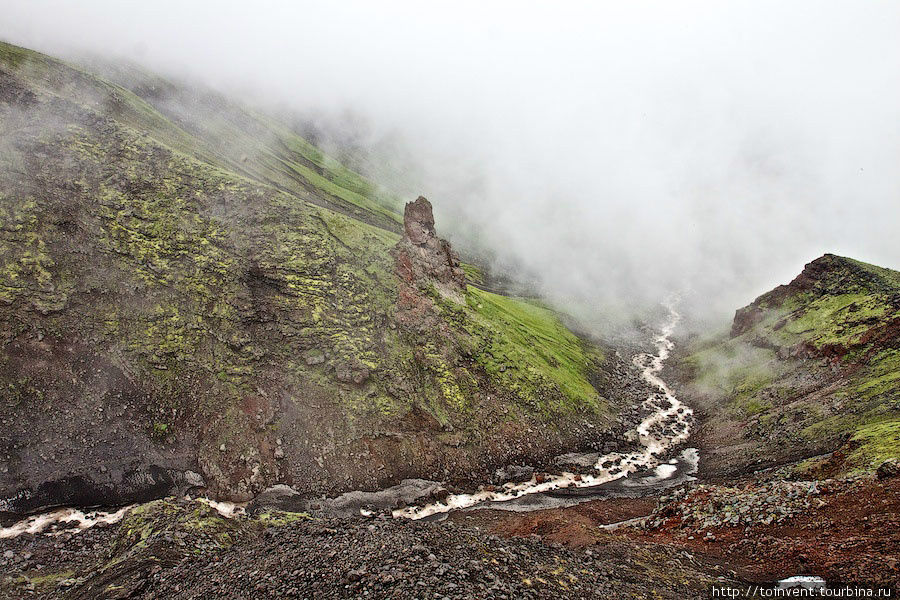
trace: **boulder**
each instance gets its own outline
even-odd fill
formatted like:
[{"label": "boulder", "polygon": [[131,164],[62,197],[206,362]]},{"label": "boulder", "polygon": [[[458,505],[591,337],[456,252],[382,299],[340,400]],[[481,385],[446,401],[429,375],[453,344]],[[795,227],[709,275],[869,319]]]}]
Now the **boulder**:
[{"label": "boulder", "polygon": [[361,507],[367,510],[387,511],[405,506],[427,503],[441,497],[447,490],[437,482],[418,479],[405,479],[399,484],[385,489],[373,492],[359,491],[348,492],[337,497],[324,502],[323,509],[333,514],[359,516]]},{"label": "boulder", "polygon": [[303,512],[307,510],[308,506],[308,502],[297,492],[289,486],[282,484],[277,484],[267,489],[253,499],[247,507],[248,514],[258,514],[267,510],[276,510],[286,512]]},{"label": "boulder", "polygon": [[499,485],[510,482],[515,483],[519,483],[528,481],[532,478],[534,471],[533,467],[525,465],[509,465],[501,469],[498,469],[495,473],[495,482]]},{"label": "boulder", "polygon": [[880,480],[891,478],[900,475],[900,462],[896,459],[892,459],[883,462],[876,470],[876,477]]},{"label": "boulder", "polygon": [[315,349],[309,349],[304,354],[304,360],[306,364],[310,366],[317,365],[321,364],[325,362],[325,354],[321,350]]},{"label": "boulder", "polygon": [[183,473],[182,480],[183,484],[188,487],[205,487],[206,483],[201,475],[193,471],[188,470]]}]

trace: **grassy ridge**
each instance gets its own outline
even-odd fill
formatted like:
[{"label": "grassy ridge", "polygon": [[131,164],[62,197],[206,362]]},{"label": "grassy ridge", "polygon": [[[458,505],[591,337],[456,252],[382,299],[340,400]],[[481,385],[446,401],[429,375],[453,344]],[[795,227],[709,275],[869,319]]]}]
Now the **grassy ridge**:
[{"label": "grassy ridge", "polygon": [[850,471],[873,468],[886,458],[900,457],[900,444],[892,433],[900,422],[900,349],[896,348],[898,335],[900,272],[841,257],[827,255],[810,264],[795,281],[759,298],[754,304],[738,313],[755,315],[752,326],[743,328],[740,334],[706,342],[682,361],[690,375],[690,393],[708,404],[720,426],[738,421],[753,445],[781,444],[795,455],[833,449],[849,439],[849,454],[841,468]]},{"label": "grassy ridge", "polygon": [[133,67],[103,65],[108,79],[97,76],[79,66],[63,62],[30,50],[0,42],[0,60],[42,93],[77,102],[84,108],[115,116],[116,121],[142,132],[161,144],[223,169],[284,189],[308,200],[321,200],[385,227],[396,229],[401,221],[399,213],[403,201],[384,192],[273,119],[245,108],[212,91],[199,92],[179,87]]},{"label": "grassy ridge", "polygon": [[97,68],[112,81],[134,93],[145,103],[190,133],[206,156],[210,156],[217,165],[316,202],[324,202],[329,206],[395,231],[401,223],[402,201],[346,167],[274,118],[243,106],[212,90],[174,84],[134,67],[117,64],[98,64]]},{"label": "grassy ridge", "polygon": [[482,342],[475,357],[489,375],[526,396],[540,401],[540,391],[552,381],[563,394],[557,401],[561,406],[575,407],[586,402],[598,409],[603,408],[603,404],[587,377],[604,359],[603,353],[596,347],[591,347],[571,333],[560,321],[558,316],[547,308],[532,301],[509,298],[470,287],[467,296],[468,307],[476,313],[472,322],[481,327],[473,327],[470,332]]}]

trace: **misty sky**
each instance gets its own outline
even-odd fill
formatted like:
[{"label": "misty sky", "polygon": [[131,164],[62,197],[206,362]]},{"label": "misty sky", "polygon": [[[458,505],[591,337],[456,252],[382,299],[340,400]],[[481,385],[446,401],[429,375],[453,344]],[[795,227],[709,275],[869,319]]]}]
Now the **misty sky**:
[{"label": "misty sky", "polygon": [[690,304],[722,317],[774,285],[792,279],[807,261],[829,251],[900,269],[900,2],[832,1],[752,2],[308,2],[155,2],[1,0],[0,38],[60,55],[88,52],[131,58],[165,74],[196,79],[254,102],[338,117],[349,110],[364,119],[373,145],[386,136],[403,143],[392,167],[405,172],[436,205],[439,231],[464,244],[473,238],[499,258],[539,273],[547,294],[592,305],[653,303],[672,290],[686,291]]}]

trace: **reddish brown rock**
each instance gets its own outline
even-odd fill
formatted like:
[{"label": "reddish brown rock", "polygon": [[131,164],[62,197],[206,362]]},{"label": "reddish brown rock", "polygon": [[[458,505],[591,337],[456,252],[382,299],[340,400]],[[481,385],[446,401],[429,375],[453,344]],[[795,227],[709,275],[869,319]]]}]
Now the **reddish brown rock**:
[{"label": "reddish brown rock", "polygon": [[434,225],[435,225],[431,203],[424,196],[420,196],[414,201],[406,204],[404,212],[404,228],[406,237],[411,243],[421,246],[427,244],[430,238],[436,237]]},{"label": "reddish brown rock", "polygon": [[420,196],[413,202],[407,203],[404,213],[404,237],[393,250],[395,261],[395,270],[400,282],[395,320],[403,328],[421,332],[442,332],[447,324],[436,316],[439,311],[432,296],[435,291],[442,296],[453,301],[462,301],[465,293],[466,281],[458,256],[449,242],[436,236],[431,202]]}]

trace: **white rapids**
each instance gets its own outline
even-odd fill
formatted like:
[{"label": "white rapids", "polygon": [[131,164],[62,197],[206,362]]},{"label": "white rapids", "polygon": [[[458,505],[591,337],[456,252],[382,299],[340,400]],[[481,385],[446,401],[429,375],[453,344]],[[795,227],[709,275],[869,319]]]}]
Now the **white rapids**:
[{"label": "white rapids", "polygon": [[667,465],[661,465],[659,457],[687,439],[690,434],[690,418],[692,410],[680,402],[659,375],[674,345],[670,339],[681,316],[669,305],[669,317],[653,342],[657,351],[655,355],[644,353],[636,355],[632,362],[642,370],[643,379],[658,389],[643,402],[643,408],[652,412],[635,428],[641,449],[632,452],[607,454],[599,457],[590,474],[565,472],[559,475],[542,477],[540,484],[536,475],[526,482],[506,484],[496,491],[481,490],[475,493],[450,495],[444,501],[421,506],[413,506],[392,511],[395,518],[419,519],[485,503],[505,502],[527,495],[567,488],[582,488],[598,486],[625,477],[640,470],[659,469],[658,475],[665,477],[674,469]]},{"label": "white rapids", "polygon": [[0,527],[0,539],[8,539],[24,534],[37,534],[52,526],[56,527],[51,534],[57,535],[65,532],[82,531],[101,523],[106,524],[112,524],[118,522],[134,505],[119,509],[114,512],[92,511],[85,512],[74,508],[63,508],[50,512],[31,516],[9,527]]},{"label": "white rapids", "polygon": [[[49,535],[59,535],[65,533],[78,533],[99,524],[113,524],[121,520],[135,505],[128,505],[113,512],[99,511],[83,511],[72,507],[62,508],[45,513],[30,516],[8,527],[0,527],[0,539],[9,539],[25,534],[32,534],[45,533]],[[193,500],[209,506],[225,518],[233,518],[244,514],[244,505],[227,502],[219,502],[200,497]]]}]

